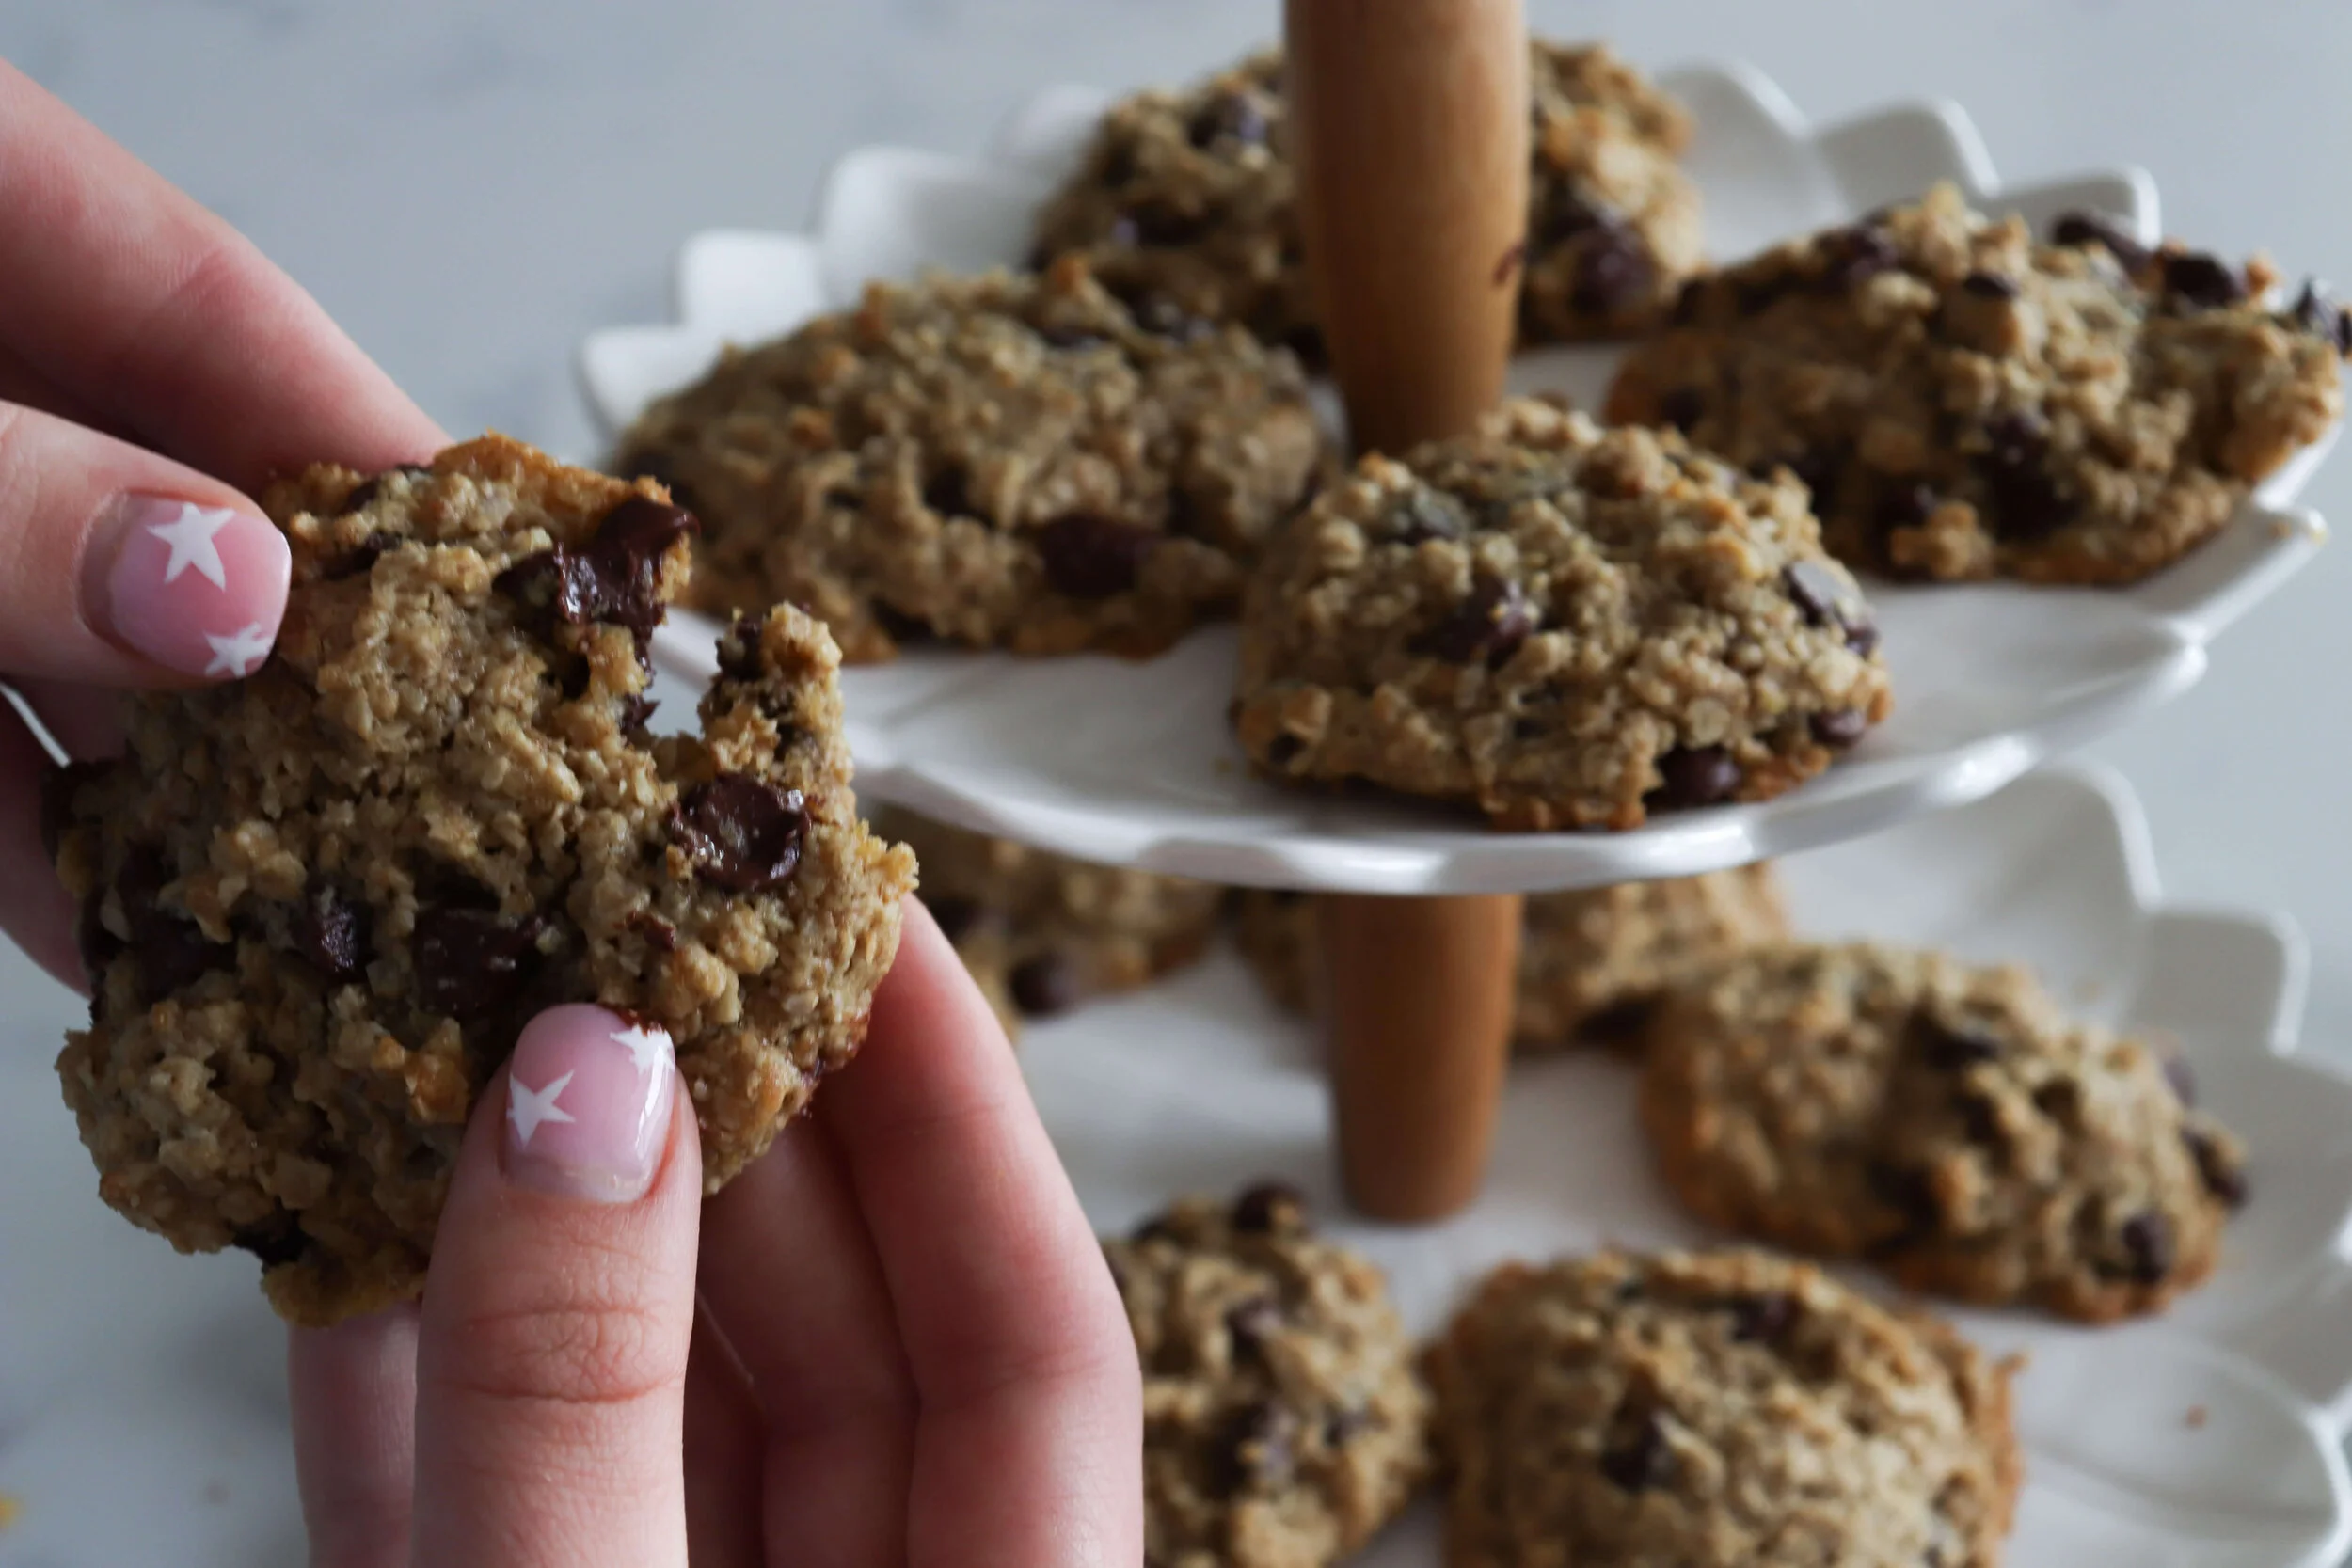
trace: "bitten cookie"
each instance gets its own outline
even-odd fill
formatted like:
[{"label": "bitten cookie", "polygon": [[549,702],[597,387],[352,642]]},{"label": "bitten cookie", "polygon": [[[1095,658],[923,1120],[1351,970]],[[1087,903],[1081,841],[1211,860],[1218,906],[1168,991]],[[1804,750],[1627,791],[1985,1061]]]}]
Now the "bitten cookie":
[{"label": "bitten cookie", "polygon": [[1429,1354],[1450,1568],[1745,1568],[1764,1564],[1836,1564],[1842,1568],[1996,1568],[2021,1469],[2009,1410],[2008,1367],[1991,1365],[1948,1328],[1925,1315],[1888,1312],[1810,1267],[1751,1252],[1640,1256],[1612,1253],[1539,1267],[1508,1263],[1486,1278]]},{"label": "bitten cookie", "polygon": [[[1295,176],[1288,156],[1280,54],[1268,51],[1180,92],[1144,91],[1108,108],[1082,162],[1039,215],[1034,243],[1037,265],[1074,250],[1143,315],[1186,315],[1243,325],[1265,341],[1292,346],[1312,360],[1322,353],[1296,225]],[[1688,119],[1673,101],[1604,47],[1535,42],[1531,51],[1531,185],[1520,329],[1525,341],[1623,336],[1652,325],[1701,259],[1698,193],[1677,161],[1691,135]]]},{"label": "bitten cookie", "polygon": [[863,1038],[872,991],[892,959],[913,858],[868,834],[854,810],[830,637],[789,608],[734,626],[694,737],[648,735],[644,640],[686,578],[691,518],[656,489],[571,469],[495,436],[447,450],[430,465],[373,476],[316,467],[265,498],[293,549],[293,589],[275,651],[248,680],[132,699],[125,760],[67,770],[50,804],[58,873],[82,907],[81,946],[95,984],[90,1027],[72,1035],[58,1068],[109,1204],[188,1251],[241,1246],[262,1259],[269,1299],[290,1320],[324,1324],[416,1293],[466,1117],[528,1017],[558,1001],[596,1001],[669,1033],[701,1130],[706,1180],[714,1191],[757,1154]]},{"label": "bitten cookie", "polygon": [[1399,791],[1471,804],[1506,829],[1635,828],[1659,810],[1769,799],[1821,770],[1892,706],[1874,624],[1849,575],[1822,553],[1802,486],[1789,478],[1750,479],[1664,431],[1609,429],[1540,400],[1512,400],[1466,437],[1419,447],[1400,461],[1372,453],[1277,537],[1251,580],[1243,616],[1234,721],[1243,746],[1262,773],[1293,784],[1361,780]]},{"label": "bitten cookie", "polygon": [[[1518,1050],[1534,1054],[1586,1044],[1623,1048],[1638,1043],[1659,989],[1671,977],[1789,934],[1778,884],[1768,863],[1758,863],[1732,871],[1527,897],[1514,1010],[1514,1037]],[[1237,898],[1237,941],[1258,979],[1280,1006],[1297,1012],[1311,1011],[1320,961],[1314,900],[1309,895],[1251,889]]]},{"label": "bitten cookie", "polygon": [[1277,1183],[1250,1187],[1230,1206],[1198,1198],[1182,1201],[1104,1250],[1136,1338],[1144,1378],[1146,1561],[1155,1568],[1324,1568],[1357,1551],[1402,1506],[1425,1474],[1427,1398],[1413,1371],[1410,1348],[1377,1270],[1360,1257],[1311,1232],[1299,1195]]},{"label": "bitten cookie", "polygon": [[2352,349],[2352,318],[2312,284],[2284,304],[2263,260],[2241,269],[2170,244],[2151,251],[2087,214],[2059,220],[2051,245],[2035,244],[2022,219],[1982,219],[1944,185],[1921,202],[1780,247],[1687,288],[1669,331],[1636,347],[1619,372],[1607,407],[1613,420],[1679,427],[1698,444],[1762,471],[1783,465],[1810,484],[1830,548],[1851,565],[1940,580],[2005,577],[2060,583],[2128,584],[2169,563],[2219,531],[2252,487],[2328,430],[2343,412],[2339,360]]},{"label": "bitten cookie", "polygon": [[1133,990],[1200,957],[1213,934],[1221,906],[1221,890],[1210,884],[1122,867],[1097,865],[966,831],[898,808],[884,808],[872,818],[877,833],[908,844],[921,862],[925,904],[1011,1032],[1022,1018],[1057,1015],[1094,996]]},{"label": "bitten cookie", "polygon": [[1653,1020],[1641,1093],[1642,1115],[1669,1186],[1699,1216],[1727,1228],[1827,1257],[1867,1257],[1909,1287],[1981,1303],[2032,1303],[2092,1322],[2155,1310],[2212,1271],[2226,1217],[2248,1195],[2244,1152],[2230,1133],[2187,1105],[2187,1077],[2142,1043],[2070,1021],[2023,969],[1972,969],[1941,955],[1859,945],[1760,950],[1671,989]]},{"label": "bitten cookie", "polygon": [[1309,495],[1324,468],[1326,448],[1295,358],[1234,330],[1171,317],[1138,322],[1073,259],[1037,277],[934,277],[915,286],[870,285],[859,309],[816,320],[775,342],[728,354],[700,383],[653,404],[620,442],[616,468],[661,480],[703,522],[697,594],[707,609],[748,609],[791,601],[826,622],[852,663],[888,658],[901,642],[930,637],[1041,656],[1092,650],[1139,657],[1160,652],[1200,621],[1230,616],[1262,540]]}]

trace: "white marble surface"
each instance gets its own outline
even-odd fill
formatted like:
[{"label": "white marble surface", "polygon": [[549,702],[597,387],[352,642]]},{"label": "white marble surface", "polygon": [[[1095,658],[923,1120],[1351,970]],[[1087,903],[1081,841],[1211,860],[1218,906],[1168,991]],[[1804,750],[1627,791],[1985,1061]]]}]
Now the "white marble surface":
[{"label": "white marble surface", "polygon": [[[877,138],[950,149],[974,144],[1035,85],[1063,79],[1117,86],[1187,75],[1275,31],[1275,0],[870,0],[852,6],[710,0],[0,0],[0,52],[244,230],[300,279],[453,432],[491,426],[574,453],[588,437],[570,372],[571,347],[595,325],[659,317],[672,246],[699,227],[797,224],[833,156]],[[2171,230],[2225,251],[2265,245],[2289,268],[2352,281],[2352,206],[2341,195],[2352,132],[2352,7],[2335,0],[1529,0],[1537,25],[1561,34],[1605,34],[1644,64],[1739,57],[1759,64],[1814,115],[1832,119],[1887,99],[1941,93],[1968,105],[2005,176],[2019,179],[2125,161],[2154,171]],[[2204,686],[2102,748],[2146,798],[2169,889],[2185,898],[2283,909],[2310,933],[2315,960],[2307,1037],[2318,1049],[2352,1050],[2352,838],[2337,822],[2352,759],[2352,715],[2337,673],[2352,664],[2352,547],[2338,546],[2219,647]],[[229,1288],[233,1270],[176,1263],[90,1203],[67,1117],[50,1111],[37,1135],[0,1146],[0,1179],[90,1205],[90,1275],[63,1291],[77,1312],[103,1312],[110,1291]],[[0,958],[0,1089],[40,1095],[67,1000],[10,956]],[[2352,462],[2340,459],[2309,489],[2306,501],[2352,528]],[[172,1507],[156,1516],[158,1560],[201,1556],[167,1551],[193,1515]],[[12,1378],[39,1369],[0,1360],[0,1436]],[[32,1303],[0,1301],[0,1323],[22,1322]]]}]

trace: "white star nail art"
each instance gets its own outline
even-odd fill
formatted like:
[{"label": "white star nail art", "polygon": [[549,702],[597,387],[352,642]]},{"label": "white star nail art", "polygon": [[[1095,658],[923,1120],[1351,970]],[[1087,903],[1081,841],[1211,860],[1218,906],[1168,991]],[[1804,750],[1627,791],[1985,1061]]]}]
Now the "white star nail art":
[{"label": "white star nail art", "polygon": [[518,1144],[526,1148],[542,1123],[572,1123],[575,1118],[557,1105],[557,1100],[576,1074],[567,1071],[539,1090],[528,1089],[517,1078],[510,1083],[508,1118],[515,1129]]},{"label": "white star nail art", "polygon": [[674,1047],[666,1032],[659,1028],[633,1024],[610,1036],[612,1040],[628,1050],[639,1071],[648,1073],[658,1069]]},{"label": "white star nail art", "polygon": [[203,634],[213,655],[204,672],[207,676],[227,673],[241,678],[247,676],[268,657],[273,640],[262,633],[259,623],[250,623],[242,629],[226,637]]},{"label": "white star nail art", "polygon": [[179,518],[169,524],[150,525],[149,532],[167,543],[171,551],[163,575],[167,585],[174,581],[191,565],[217,588],[226,589],[226,573],[214,536],[237,515],[230,509],[205,509],[183,502]]}]

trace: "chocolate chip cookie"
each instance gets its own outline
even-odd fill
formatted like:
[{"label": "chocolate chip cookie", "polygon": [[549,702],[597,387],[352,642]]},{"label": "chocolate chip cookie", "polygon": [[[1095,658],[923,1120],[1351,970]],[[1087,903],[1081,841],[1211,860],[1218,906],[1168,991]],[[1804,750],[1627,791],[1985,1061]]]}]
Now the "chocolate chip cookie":
[{"label": "chocolate chip cookie", "polygon": [[293,548],[293,586],[276,649],[248,680],[132,699],[126,758],[66,771],[48,803],[55,862],[82,910],[81,945],[94,986],[90,1027],[72,1035],[58,1068],[108,1203],[186,1251],[241,1246],[262,1259],[269,1299],[290,1320],[322,1324],[417,1292],[465,1119],[526,1019],[551,1003],[595,1000],[668,1034],[700,1124],[706,1179],[714,1191],[756,1155],[862,1040],[873,990],[892,959],[913,857],[871,836],[854,810],[830,637],[788,607],[733,626],[695,736],[649,735],[645,639],[686,579],[692,520],[658,488],[566,468],[512,441],[491,436],[381,476],[318,467],[264,498]]},{"label": "chocolate chip cookie", "polygon": [[[1108,109],[1083,161],[1039,215],[1034,244],[1038,265],[1068,251],[1084,254],[1106,284],[1145,313],[1166,312],[1243,324],[1265,341],[1290,345],[1314,360],[1322,351],[1297,231],[1295,176],[1283,145],[1286,132],[1280,54],[1267,51],[1181,92],[1144,91]],[[1700,261],[1699,197],[1677,159],[1690,138],[1690,122],[1677,104],[1603,46],[1535,42],[1531,51],[1532,165],[1520,330],[1527,342],[1623,336],[1652,325]]]},{"label": "chocolate chip cookie", "polygon": [[1414,1373],[1410,1348],[1377,1269],[1356,1254],[1311,1233],[1300,1196],[1277,1182],[1248,1188],[1232,1205],[1188,1198],[1104,1248],[1136,1340],[1144,1378],[1146,1560],[1154,1568],[1322,1568],[1354,1553],[1405,1503],[1426,1471],[1427,1397]]},{"label": "chocolate chip cookie", "polygon": [[[1768,863],[1730,871],[1527,897],[1514,1014],[1514,1040],[1521,1053],[1544,1053],[1584,1044],[1623,1047],[1637,1044],[1660,987],[1675,974],[1711,963],[1756,945],[1782,941],[1789,934],[1778,883]],[[1294,1011],[1311,1011],[1320,964],[1314,899],[1309,895],[1251,889],[1237,899],[1237,942],[1259,979],[1279,1004]]]},{"label": "chocolate chip cookie", "polygon": [[1874,623],[1850,576],[1822,552],[1803,486],[1784,473],[1754,479],[1663,431],[1608,429],[1542,400],[1512,400],[1462,438],[1424,445],[1398,461],[1372,453],[1278,536],[1252,578],[1244,608],[1234,721],[1244,748],[1262,773],[1293,784],[1364,781],[1402,792],[1471,803],[1502,829],[1636,828],[1654,812],[1772,798],[1821,770],[1891,708]]},{"label": "chocolate chip cookie", "polygon": [[1539,1267],[1508,1263],[1486,1278],[1429,1354],[1450,1568],[1727,1568],[1800,1563],[1858,1568],[1995,1568],[2010,1521],[2021,1465],[2009,1414],[2008,1366],[1994,1366],[1936,1320],[1881,1308],[1814,1268],[1756,1253],[1724,1252],[1644,1257],[1612,1253]]},{"label": "chocolate chip cookie", "polygon": [[1831,549],[1851,565],[1936,580],[2006,577],[2058,583],[2129,584],[2167,565],[2219,531],[2253,487],[2329,429],[2341,415],[2340,360],[2352,349],[2352,318],[2313,283],[2284,302],[2266,261],[2238,267],[2171,244],[2147,249],[2093,214],[2072,214],[2039,245],[2021,219],[1985,220],[1943,185],[1922,202],[1785,245],[1687,287],[1670,329],[1632,351],[1609,396],[1612,420],[1680,428],[1697,443],[1762,472],[1782,466],[1810,485]]},{"label": "chocolate chip cookie", "polygon": [[766,346],[728,353],[702,381],[652,405],[620,442],[618,471],[657,477],[704,523],[697,578],[704,607],[728,610],[792,601],[826,622],[852,663],[888,658],[905,641],[930,638],[1040,655],[1095,650],[1142,657],[1165,649],[1197,623],[1230,615],[1263,538],[1303,501],[1325,466],[1325,446],[1295,359],[1237,330],[1164,314],[1138,318],[1094,282],[1076,257],[1036,277],[935,277],[912,287],[871,284],[858,309],[818,319]]},{"label": "chocolate chip cookie", "polygon": [[910,846],[923,867],[924,902],[1011,1031],[1022,1018],[1057,1015],[1094,996],[1135,989],[1200,956],[1214,931],[1223,894],[1214,885],[1122,867],[1102,866],[963,830],[898,808],[884,808],[872,818],[876,832]]},{"label": "chocolate chip cookie", "polygon": [[2031,1303],[2092,1322],[2155,1310],[2212,1271],[2227,1215],[2249,1196],[2245,1154],[2232,1135],[2191,1106],[2188,1076],[2143,1042],[2071,1021],[2023,969],[1969,967],[1942,955],[1858,944],[1759,950],[1671,989],[1654,1018],[1641,1092],[1642,1115],[1669,1186],[1697,1215],[1724,1227],[1823,1256],[1868,1258],[1911,1288],[1985,1304]]}]

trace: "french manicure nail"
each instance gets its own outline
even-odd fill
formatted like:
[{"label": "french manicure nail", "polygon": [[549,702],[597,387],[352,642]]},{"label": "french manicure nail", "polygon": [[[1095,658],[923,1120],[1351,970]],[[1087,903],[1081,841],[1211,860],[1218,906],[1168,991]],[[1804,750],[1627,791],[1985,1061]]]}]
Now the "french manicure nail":
[{"label": "french manicure nail", "polygon": [[189,675],[215,679],[249,676],[267,657],[284,610],[292,560],[284,535],[262,515],[232,508],[207,507],[170,497],[134,493],[119,500],[111,562],[104,567],[104,611],[113,636],[168,668]]},{"label": "french manicure nail", "polygon": [[663,1029],[591,1005],[565,1005],[540,1014],[523,1029],[511,1060],[501,1163],[509,1179],[520,1185],[558,1196],[611,1203],[633,1202],[648,1190],[665,1148],[676,1077],[672,1043]]}]

